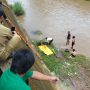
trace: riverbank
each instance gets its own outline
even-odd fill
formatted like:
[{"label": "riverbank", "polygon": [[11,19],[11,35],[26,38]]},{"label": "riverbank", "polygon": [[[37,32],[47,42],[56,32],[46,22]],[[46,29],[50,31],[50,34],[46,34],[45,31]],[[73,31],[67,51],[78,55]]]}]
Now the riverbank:
[{"label": "riverbank", "polygon": [[[58,84],[59,89],[60,88],[63,88],[63,90],[77,90],[75,89],[79,90],[83,90],[81,89],[85,90],[89,90],[90,89],[89,85],[90,81],[89,82],[90,75],[89,70],[90,72],[90,63],[89,61],[90,59],[87,59],[85,56],[81,55],[77,57],[76,58],[71,60],[72,59],[68,59],[69,53],[62,52],[62,53],[64,57],[64,59],[57,59],[54,55],[49,57],[44,54],[38,49],[37,50],[41,55],[43,59],[43,60],[47,66],[50,70],[50,71],[55,73],[55,75],[59,76],[61,80],[61,84]],[[37,37],[38,37],[40,38],[33,39],[32,40],[34,43],[34,40],[37,41],[40,39],[40,41],[43,37],[44,39],[43,33],[41,31],[37,30],[38,31],[34,31],[30,32],[33,33],[31,34]],[[56,50],[54,51],[57,52],[57,48],[54,46]],[[35,48],[38,48],[36,44],[33,44],[37,47]],[[60,68],[60,72],[59,70]]]},{"label": "riverbank", "polygon": [[[90,59],[88,59],[84,56],[83,55],[79,55],[74,58],[68,58],[70,57],[70,53],[69,52],[65,52],[64,50],[57,51],[54,45],[48,45],[48,46],[53,52],[53,54],[49,56],[44,53],[39,49],[37,45],[38,43],[38,41],[34,40],[32,40],[32,42],[35,46],[37,50],[40,54],[42,58],[42,59],[51,72],[55,75],[59,77],[61,81],[61,86],[59,83],[59,87],[61,87],[62,84],[63,88],[62,86],[63,90],[77,90],[75,89],[80,90],[90,90],[90,79],[89,81],[90,75]],[[58,58],[56,56],[56,54],[59,53],[64,57]],[[66,88],[68,89],[65,89]]]},{"label": "riverbank", "polygon": [[[25,10],[26,15],[25,15],[23,23],[24,28],[25,28],[32,39],[38,38],[42,38],[48,36],[54,38],[54,42],[56,47],[59,48],[65,44],[66,36],[68,30],[71,31],[71,34],[76,36],[76,48],[77,52],[83,54],[88,57],[90,57],[90,50],[89,52],[90,44],[90,25],[90,9],[89,11],[90,5],[90,1],[82,0],[64,0],[41,0],[35,1],[37,0],[30,1],[26,0],[19,0],[22,4]],[[39,30],[43,33],[43,36],[41,37],[36,36],[31,33],[32,31],[36,31]],[[13,2],[15,1],[19,1],[17,0],[13,0]],[[11,0],[7,0],[9,1]]]}]

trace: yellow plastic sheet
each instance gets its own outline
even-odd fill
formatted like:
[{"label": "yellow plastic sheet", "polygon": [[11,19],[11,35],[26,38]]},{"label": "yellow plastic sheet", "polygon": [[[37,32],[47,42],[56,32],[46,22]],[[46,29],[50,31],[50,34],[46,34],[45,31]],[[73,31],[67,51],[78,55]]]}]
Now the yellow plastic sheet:
[{"label": "yellow plastic sheet", "polygon": [[47,55],[52,55],[53,53],[48,46],[44,45],[39,45],[41,46],[38,46],[41,51],[42,51]]}]

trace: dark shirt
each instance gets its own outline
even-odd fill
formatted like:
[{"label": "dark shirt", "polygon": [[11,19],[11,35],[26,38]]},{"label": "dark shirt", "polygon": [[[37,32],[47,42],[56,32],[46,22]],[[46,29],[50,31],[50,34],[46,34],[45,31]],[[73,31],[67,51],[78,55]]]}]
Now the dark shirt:
[{"label": "dark shirt", "polygon": [[70,39],[71,38],[71,34],[68,34],[67,39]]}]

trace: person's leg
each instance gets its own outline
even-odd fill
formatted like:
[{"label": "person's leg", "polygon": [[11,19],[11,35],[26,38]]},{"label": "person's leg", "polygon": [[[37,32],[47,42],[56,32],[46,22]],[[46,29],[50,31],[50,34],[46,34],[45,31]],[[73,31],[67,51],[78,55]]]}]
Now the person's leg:
[{"label": "person's leg", "polygon": [[72,42],[71,49],[73,49],[74,43],[75,42]]},{"label": "person's leg", "polygon": [[67,39],[66,45],[69,45],[70,41],[71,40]]}]

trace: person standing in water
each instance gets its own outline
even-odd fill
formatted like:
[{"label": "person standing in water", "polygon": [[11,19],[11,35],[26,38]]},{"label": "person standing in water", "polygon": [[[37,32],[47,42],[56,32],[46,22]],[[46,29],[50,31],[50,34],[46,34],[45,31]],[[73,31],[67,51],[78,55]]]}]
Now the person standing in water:
[{"label": "person standing in water", "polygon": [[75,36],[72,36],[72,39],[71,48],[73,51],[73,48],[75,44]]},{"label": "person standing in water", "polygon": [[69,45],[71,37],[70,31],[68,31],[67,39],[66,44],[67,45]]}]

